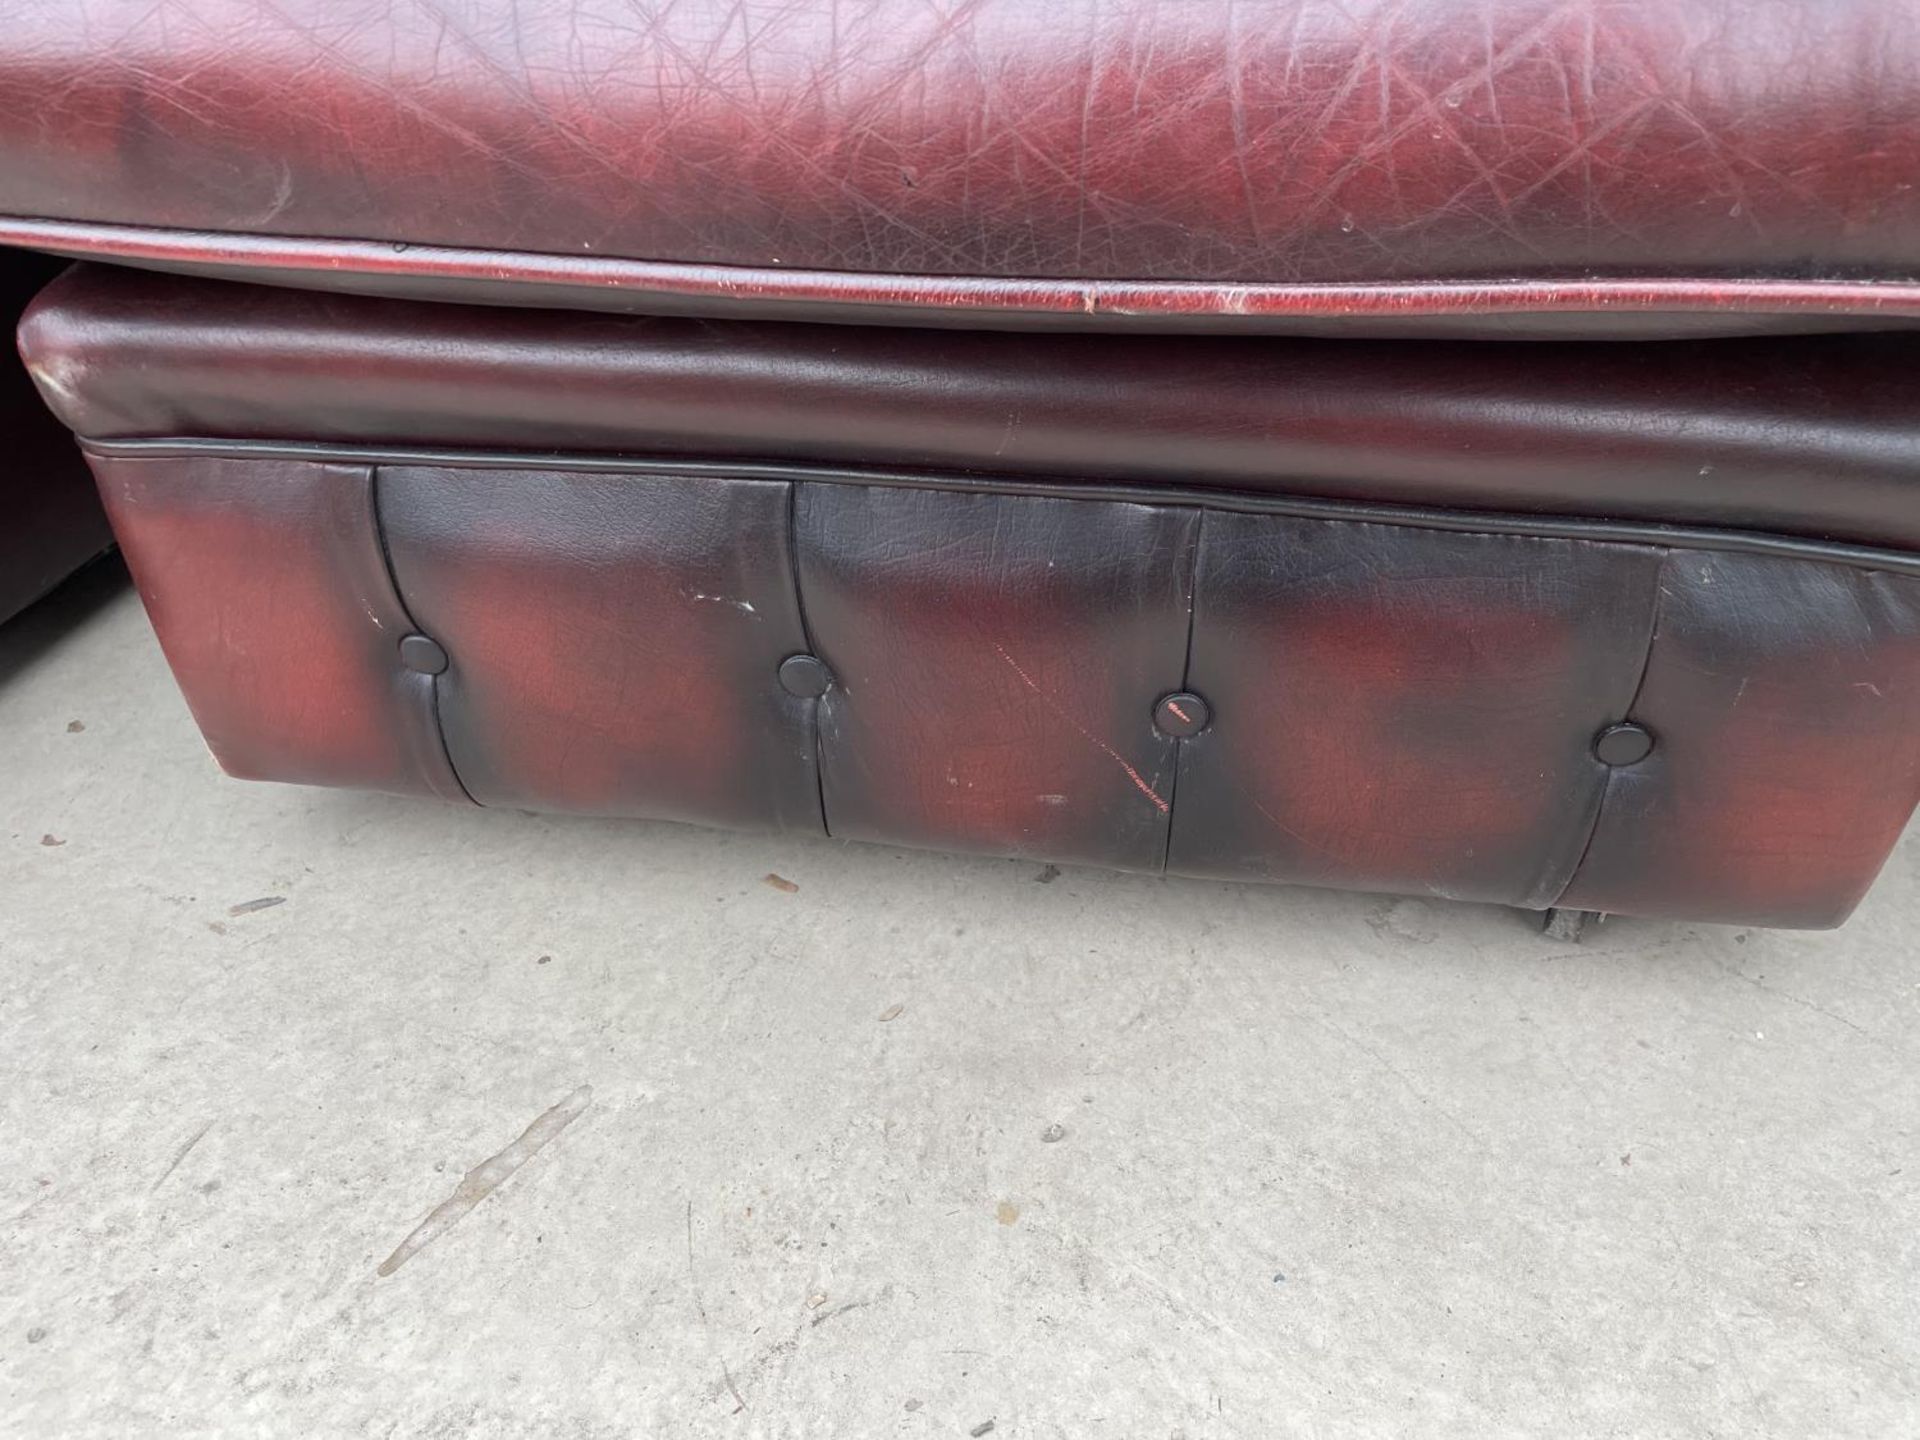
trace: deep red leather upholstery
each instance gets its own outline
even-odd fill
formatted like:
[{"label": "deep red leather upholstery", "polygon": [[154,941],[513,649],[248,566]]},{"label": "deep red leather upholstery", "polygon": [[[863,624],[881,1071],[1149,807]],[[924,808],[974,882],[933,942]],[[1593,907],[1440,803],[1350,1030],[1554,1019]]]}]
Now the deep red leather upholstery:
[{"label": "deep red leather upholstery", "polygon": [[[11,354],[0,355],[0,433],[5,435],[6,453],[0,464],[0,620],[7,619],[52,588],[70,573],[111,546],[111,536],[95,490],[68,431],[49,414],[27,373]],[[59,264],[27,254],[0,253],[0,316],[15,317]]]},{"label": "deep red leather upholstery", "polygon": [[[413,626],[389,576],[373,505],[373,471],[368,466],[156,461],[105,478],[104,497],[146,607],[209,746],[226,770],[238,777],[367,788],[454,800],[464,795],[447,762],[432,711],[433,681],[393,663],[395,645]],[[245,705],[220,704],[215,696],[245,693]]]},{"label": "deep red leather upholstery", "polygon": [[1152,872],[1165,865],[1179,746],[1151,723],[1154,701],[1179,686],[1185,663],[1197,512],[1167,507],[869,486],[800,484],[794,497],[797,578],[815,644],[838,682],[819,702],[823,813],[835,836],[1086,862]]},{"label": "deep red leather upholstery", "polygon": [[624,0],[526,0],[512,7],[304,0],[15,0],[0,31],[0,217],[0,236],[181,264],[261,265],[312,283],[548,284],[547,303],[807,306],[895,318],[919,308],[1127,323],[1142,312],[1229,325],[1524,311],[1571,312],[1567,326],[1608,329],[1613,309],[1881,314],[1920,311],[1920,249],[1920,15],[1907,0],[1287,0],[1256,6],[1176,0],[745,6],[712,0],[637,7]]},{"label": "deep red leather upholstery", "polygon": [[[1920,561],[1902,337],[1866,336],[1627,347],[1514,347],[882,332],[476,311],[77,272],[47,293],[22,332],[47,397],[83,431],[132,570],[208,744],[233,773],[599,814],[656,816],[1210,876],[1262,878],[1748,923],[1831,925],[1858,901],[1920,799]],[[1198,694],[1211,723],[1179,735],[1155,721],[1161,699]],[[1607,761],[1595,737],[1624,722],[1649,732],[1651,756]],[[794,656],[814,657],[825,690],[782,679]],[[1649,523],[1709,513],[1737,530]],[[1370,496],[1421,494],[1424,509],[1368,504]],[[1618,493],[1606,490],[1605,446],[1622,458]],[[1500,496],[1536,500],[1531,514],[1499,513]],[[1826,539],[1858,529],[1878,550]]]},{"label": "deep red leather upholstery", "polygon": [[534,469],[493,471],[477,484],[473,472],[439,465],[379,468],[379,523],[413,624],[449,646],[460,662],[436,681],[448,756],[475,801],[582,813],[651,816],[741,827],[822,832],[813,748],[805,739],[813,708],[770,682],[783,658],[808,648],[788,554],[790,487],[774,482],[657,477],[638,507],[625,476],[565,475]]},{"label": "deep red leather upholstery", "polygon": [[[117,528],[168,655],[215,754],[233,773],[601,813],[649,815],[1195,874],[1401,890],[1459,898],[1778,925],[1837,924],[1869,885],[1920,796],[1920,577],[1839,563],[1641,543],[1504,535],[1197,507],[811,479],[747,480],[623,468],[376,465],[126,452],[94,460]],[[1627,720],[1656,737],[1653,757],[1622,769],[1594,758],[1595,733]],[[1189,689],[1213,707],[1210,727],[1187,739],[1154,727],[1156,700]],[[787,694],[778,666],[801,651],[818,655],[835,679],[824,697]],[[410,670],[400,641],[417,627],[445,647],[444,674]]]},{"label": "deep red leather upholstery", "polygon": [[[1920,798],[1920,485],[1911,327],[1920,323],[1920,10],[1906,0],[1321,0],[805,5],[529,0],[507,7],[237,0],[25,0],[0,25],[0,242],[361,296],[81,271],[52,288],[22,329],[35,380],[84,439],[162,642],[215,754],[234,773],[592,813],[649,815],[1212,876],[1264,878],[1750,923],[1831,925],[1863,894]],[[1044,328],[1278,331],[1346,338],[970,333]]]},{"label": "deep red leather upholstery", "polygon": [[1460,533],[1419,533],[1388,526],[1223,514],[1209,517],[1199,569],[1187,685],[1227,716],[1258,717],[1258,724],[1218,724],[1184,744],[1175,850],[1185,867],[1241,878],[1283,878],[1539,906],[1553,905],[1581,860],[1606,780],[1590,751],[1594,734],[1635,710],[1636,679],[1653,642],[1651,602],[1664,578],[1658,548]]},{"label": "deep red leather upholstery", "polygon": [[1878,334],[1637,345],[1339,342],[1251,337],[1047,336],[667,320],[381,301],[79,267],[48,288],[21,331],[50,402],[76,431],[94,440],[180,436],[771,460],[990,473],[1079,486],[1119,481],[1445,507],[1710,525],[1920,550],[1919,335]]},{"label": "deep red leather upholstery", "polygon": [[[1905,826],[1920,786],[1920,621],[1920,582],[1867,570],[1825,570],[1765,556],[1672,551],[1661,566],[1654,636],[1631,710],[1664,739],[1645,762],[1611,771],[1589,850],[1559,903],[1596,911],[1645,909],[1660,914],[1730,914],[1745,898],[1765,894],[1772,913],[1805,915],[1851,908]],[[1874,650],[1889,667],[1885,684],[1860,672],[1863,650]]]}]

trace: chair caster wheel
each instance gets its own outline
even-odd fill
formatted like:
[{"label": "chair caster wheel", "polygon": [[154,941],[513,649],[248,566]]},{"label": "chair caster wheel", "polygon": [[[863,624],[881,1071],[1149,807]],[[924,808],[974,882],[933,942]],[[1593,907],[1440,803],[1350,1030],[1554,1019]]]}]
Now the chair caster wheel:
[{"label": "chair caster wheel", "polygon": [[1588,924],[1595,917],[1593,912],[1575,909],[1554,908],[1544,912],[1541,923],[1541,931],[1547,938],[1568,943],[1579,943]]}]

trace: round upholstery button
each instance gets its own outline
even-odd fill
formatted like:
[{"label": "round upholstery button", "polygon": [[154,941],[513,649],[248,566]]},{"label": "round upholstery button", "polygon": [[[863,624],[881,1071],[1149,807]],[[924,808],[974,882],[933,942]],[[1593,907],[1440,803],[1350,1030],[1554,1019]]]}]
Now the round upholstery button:
[{"label": "round upholstery button", "polygon": [[779,683],[786,692],[798,698],[820,698],[831,688],[834,678],[825,663],[816,656],[803,653],[787,657],[780,665],[778,671]]},{"label": "round upholstery button", "polygon": [[1593,753],[1602,763],[1615,767],[1632,765],[1646,758],[1655,748],[1654,736],[1644,726],[1630,722],[1622,722],[1604,728],[1596,735],[1593,745]]},{"label": "round upholstery button", "polygon": [[439,675],[449,667],[449,658],[443,647],[437,642],[424,634],[415,633],[408,635],[401,640],[399,650],[401,661],[409,670],[426,675]]},{"label": "round upholstery button", "polygon": [[1162,697],[1156,704],[1153,715],[1154,726],[1165,736],[1181,738],[1197,735],[1207,727],[1211,719],[1208,704],[1199,696],[1189,692],[1177,692]]}]

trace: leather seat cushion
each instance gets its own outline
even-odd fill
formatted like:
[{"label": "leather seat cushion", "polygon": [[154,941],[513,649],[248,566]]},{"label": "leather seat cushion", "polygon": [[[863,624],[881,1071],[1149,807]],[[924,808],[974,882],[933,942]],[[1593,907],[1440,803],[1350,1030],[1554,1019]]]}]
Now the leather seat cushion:
[{"label": "leather seat cushion", "polygon": [[1918,312],[1920,249],[1920,15],[1906,0],[1283,0],[1262,7],[1158,0],[743,6],[717,1],[533,0],[511,7],[250,0],[26,0],[0,33],[0,236],[61,250],[266,268],[314,283],[457,281],[477,291],[540,283],[571,303],[724,308],[774,301],[887,313],[960,308],[975,317],[1046,314],[1073,324],[1186,316],[1219,326],[1573,309],[1571,328],[1606,329],[1613,309],[1839,312],[1861,318]]},{"label": "leather seat cushion", "polygon": [[779,462],[1020,477],[1042,487],[1123,486],[1258,492],[1340,501],[1705,526],[1920,551],[1920,396],[1912,385],[1920,336],[1891,333],[1610,345],[1328,341],[1261,337],[1041,335],[667,319],[391,301],[80,266],[50,285],[23,321],[21,347],[46,399],[81,437],[100,442],[179,437]]}]

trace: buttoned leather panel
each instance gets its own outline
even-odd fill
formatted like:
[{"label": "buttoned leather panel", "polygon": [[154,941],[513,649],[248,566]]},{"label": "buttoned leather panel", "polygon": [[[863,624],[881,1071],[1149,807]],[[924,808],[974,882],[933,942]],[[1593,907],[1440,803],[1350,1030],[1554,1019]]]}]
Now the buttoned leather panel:
[{"label": "buttoned leather panel", "polygon": [[1815,927],[1840,923],[1859,900],[1920,801],[1920,579],[1871,571],[1796,564],[1768,556],[1668,551],[1659,572],[1655,638],[1630,716],[1653,732],[1655,751],[1640,763],[1613,771],[1587,857],[1559,903],[1575,908],[1738,922],[1760,914],[1773,924]]},{"label": "buttoned leather panel", "polygon": [[199,436],[772,460],[1287,493],[1339,499],[1722,526],[1920,548],[1920,398],[1908,378],[1920,361],[1920,336],[1884,334],[1659,344],[1490,346],[1465,342],[1334,342],[1267,338],[1029,335],[647,319],[338,297],[80,267],[52,285],[24,320],[20,342],[48,403],[87,438]]},{"label": "buttoned leather panel", "polygon": [[820,702],[821,786],[829,829],[836,837],[1089,862],[1153,872],[1163,865],[1172,799],[1174,743],[1154,730],[1151,711],[1160,694],[1176,688],[1185,665],[1195,512],[1165,507],[847,485],[803,485],[797,498],[796,543],[810,631],[836,682]]},{"label": "buttoned leather panel", "polygon": [[[508,9],[427,3],[343,7],[332,0],[17,0],[0,35],[0,214],[157,227],[853,274],[1269,283],[1646,276],[1914,278],[1920,221],[1920,17],[1902,0],[1293,0],[1252,7],[1167,0],[748,6],[705,0],[637,8],[623,0],[533,0]],[[1219,323],[1234,323],[1230,292],[1207,300]]]},{"label": "buttoned leather panel", "polygon": [[1646,658],[1660,553],[1650,547],[1412,530],[1402,527],[1209,512],[1202,529],[1188,685],[1213,707],[1211,728],[1182,742],[1171,868],[1187,873],[1340,885],[1534,906],[1550,904],[1571,878],[1602,800],[1606,772],[1590,755],[1593,734],[1626,715]]},{"label": "buttoned leather panel", "polygon": [[821,831],[811,703],[788,696],[774,682],[781,660],[806,648],[788,550],[789,486],[783,483],[397,466],[378,471],[379,510],[396,578],[419,625],[446,648],[451,662],[439,685],[439,716],[452,760],[472,796],[480,802],[605,815],[639,815],[745,828]]},{"label": "buttoned leather panel", "polygon": [[370,467],[273,460],[93,458],[92,464],[114,529],[173,672],[218,763],[232,776],[463,799],[465,795],[447,763],[434,718],[434,678],[406,669],[397,648],[415,626],[391,584],[375,519]]},{"label": "buttoned leather panel", "polygon": [[[215,753],[234,774],[459,796],[439,735],[477,799],[535,807],[814,830],[849,838],[1155,869],[1747,923],[1820,926],[1840,921],[1871,882],[1920,795],[1920,578],[1810,560],[1127,503],[792,479],[787,482],[449,466],[383,471],[379,503],[368,469],[272,458],[96,459],[110,508],[167,654]],[[1156,701],[1181,689],[1198,692],[1212,723],[1184,739],[1155,727]],[[824,661],[832,682],[818,698],[788,694],[778,672],[796,642]],[[1625,720],[1650,732],[1652,754],[1607,764],[1593,751],[1597,732]],[[445,650],[444,674],[409,671],[397,641],[417,625]],[[381,562],[377,519],[385,519],[399,594]]]}]

